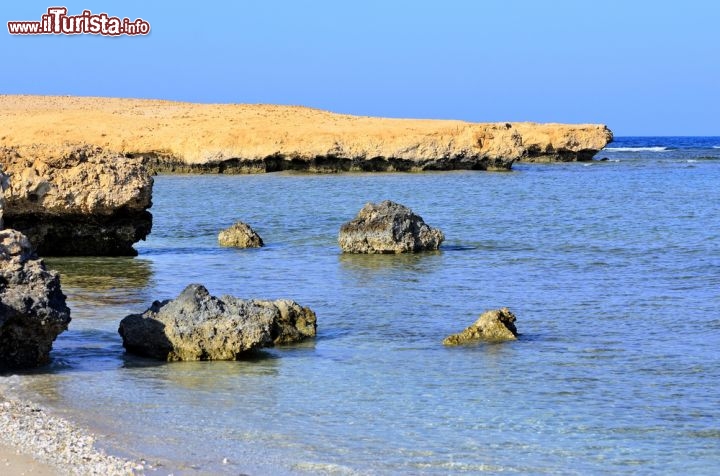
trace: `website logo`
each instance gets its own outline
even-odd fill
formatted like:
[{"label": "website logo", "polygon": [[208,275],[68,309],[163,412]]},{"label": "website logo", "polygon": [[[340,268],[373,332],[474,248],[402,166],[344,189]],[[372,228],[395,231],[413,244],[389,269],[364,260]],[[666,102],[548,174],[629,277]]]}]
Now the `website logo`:
[{"label": "website logo", "polygon": [[134,35],[147,35],[150,31],[150,24],[141,18],[133,20],[111,16],[105,13],[94,14],[89,10],[84,10],[80,15],[68,15],[67,7],[51,7],[47,9],[47,13],[42,15],[40,21],[7,21],[8,31],[11,35],[41,35],[58,34],[67,35],[88,34],[108,36]]}]

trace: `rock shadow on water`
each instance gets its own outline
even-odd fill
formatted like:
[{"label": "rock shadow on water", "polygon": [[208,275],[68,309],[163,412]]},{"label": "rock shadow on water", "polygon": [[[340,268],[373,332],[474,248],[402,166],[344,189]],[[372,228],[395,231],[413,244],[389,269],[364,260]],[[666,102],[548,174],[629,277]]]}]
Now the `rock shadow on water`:
[{"label": "rock shadow on water", "polygon": [[166,361],[127,352],[120,343],[120,352],[118,356],[122,362],[122,368],[129,369],[134,369],[148,367],[177,366],[185,366],[189,369],[197,366],[213,368],[213,366],[220,367],[224,367],[243,366],[276,361],[284,357],[274,353],[275,349],[257,349],[245,352],[235,360],[214,360],[178,361]]},{"label": "rock shadow on water", "polygon": [[469,251],[475,250],[484,247],[481,245],[463,244],[459,244],[449,245],[447,244],[442,246],[442,251],[446,252]]},{"label": "rock shadow on water", "polygon": [[362,272],[367,271],[382,271],[396,269],[421,272],[428,272],[436,270],[440,265],[442,261],[443,250],[427,251],[420,253],[384,254],[364,254],[342,253],[338,255],[340,263],[343,269],[351,272],[358,271]]},{"label": "rock shadow on water", "polygon": [[238,360],[190,361],[164,362],[149,358],[128,354],[123,357],[123,371],[126,372],[125,379],[162,389],[175,389],[180,388],[193,391],[212,392],[216,391],[225,392],[244,393],[242,382],[258,382],[263,379],[279,376],[281,363],[283,358],[265,350],[257,350],[248,353]]},{"label": "rock shadow on water", "polygon": [[13,374],[33,376],[48,375],[59,375],[70,373],[96,372],[128,367],[128,361],[133,361],[135,366],[159,366],[165,363],[150,359],[137,358],[126,353],[121,341],[115,332],[92,329],[75,330],[71,329],[60,335],[54,344],[53,349],[50,353],[50,361],[45,365],[39,367],[8,372],[0,372],[0,376],[5,376]]},{"label": "rock shadow on water", "polygon": [[152,278],[154,273],[152,261],[140,258],[124,257],[58,257],[56,258],[45,258],[48,267],[57,271],[61,274],[62,285],[71,288],[77,288],[89,291],[106,291],[121,288],[146,288],[152,283]]},{"label": "rock shadow on water", "polygon": [[152,261],[140,258],[118,257],[65,257],[45,259],[49,267],[59,272],[63,289],[67,295],[74,316],[81,318],[95,316],[97,310],[120,306],[123,307],[148,301],[148,292],[154,285],[154,271]]}]

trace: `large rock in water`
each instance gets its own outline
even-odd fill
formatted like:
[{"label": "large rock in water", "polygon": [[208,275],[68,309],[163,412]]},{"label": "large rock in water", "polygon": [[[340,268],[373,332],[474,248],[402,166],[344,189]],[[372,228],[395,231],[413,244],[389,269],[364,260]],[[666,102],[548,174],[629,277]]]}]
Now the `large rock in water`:
[{"label": "large rock in water", "polygon": [[517,330],[514,324],[516,317],[508,308],[502,308],[497,310],[491,310],[483,313],[475,323],[468,327],[460,333],[451,335],[444,339],[442,344],[449,345],[458,345],[480,341],[500,341],[513,340],[517,339]]},{"label": "large rock in water", "polygon": [[29,239],[16,230],[6,229],[0,231],[0,368],[18,368],[39,366],[48,362],[52,343],[59,334],[67,329],[70,319],[70,309],[66,306],[65,296],[61,290],[58,274],[45,268],[44,263],[33,254]]},{"label": "large rock in water", "polygon": [[231,296],[213,297],[206,288],[198,284],[190,284],[176,299],[153,303],[151,307],[142,314],[129,315],[122,320],[119,327],[119,333],[128,352],[168,361],[195,360],[236,360],[249,351],[278,344],[297,342],[316,335],[316,317],[313,311],[288,300],[268,301],[239,299]]},{"label": "large rock in water", "polygon": [[264,244],[262,238],[247,224],[239,221],[228,228],[220,232],[218,236],[218,240],[221,246],[241,248],[253,248],[262,247]]},{"label": "large rock in water", "polygon": [[131,245],[147,236],[151,230],[152,216],[147,210],[151,205],[153,178],[140,160],[128,158],[96,147],[64,145],[56,147],[39,146],[0,148],[0,162],[10,175],[10,186],[6,192],[5,225],[25,233],[41,256],[82,255],[137,255]]},{"label": "large rock in water", "polygon": [[384,201],[378,204],[368,202],[353,220],[342,225],[338,237],[339,244],[344,252],[377,254],[384,253],[401,253],[437,250],[444,239],[444,234],[438,229],[429,227],[421,217],[413,213],[410,208],[391,201]]}]

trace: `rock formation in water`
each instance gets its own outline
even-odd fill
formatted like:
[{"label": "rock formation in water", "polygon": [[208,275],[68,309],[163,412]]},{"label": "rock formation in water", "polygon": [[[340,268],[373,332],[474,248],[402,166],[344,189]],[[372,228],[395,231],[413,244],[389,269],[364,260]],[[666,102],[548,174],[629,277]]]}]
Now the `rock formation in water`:
[{"label": "rock formation in water", "polygon": [[219,245],[227,247],[246,248],[255,248],[262,247],[264,244],[262,239],[248,224],[238,221],[230,227],[220,232],[218,236]]},{"label": "rock formation in water", "polygon": [[126,351],[140,355],[168,361],[195,360],[232,360],[240,358],[249,351],[278,344],[290,344],[316,335],[316,317],[313,311],[288,300],[269,301],[257,300],[244,300],[229,296],[216,297],[210,295],[206,288],[198,284],[190,284],[175,300],[157,301],[142,314],[129,315],[120,322],[119,330]]},{"label": "rock formation in water", "polygon": [[443,344],[451,346],[465,344],[480,341],[491,341],[495,342],[500,341],[513,340],[517,339],[517,330],[515,326],[516,316],[507,308],[487,311],[481,315],[477,321],[458,334],[454,334],[449,336],[443,340]]},{"label": "rock formation in water", "polygon": [[514,125],[522,137],[523,148],[527,151],[519,160],[526,162],[588,161],[593,159],[596,153],[613,140],[612,132],[605,126],[599,125],[579,125],[571,126],[560,124],[547,124],[519,123]]},{"label": "rock formation in water", "polygon": [[10,186],[5,192],[6,205],[4,214],[5,224],[26,234],[41,256],[77,255],[135,255],[134,243],[145,238],[151,229],[152,217],[147,210],[151,205],[153,179],[140,159],[131,159],[90,146],[66,145],[51,146],[0,147],[0,162],[10,177]]},{"label": "rock formation in water", "polygon": [[482,170],[508,170],[516,160],[587,160],[612,139],[612,134],[604,125],[582,125],[515,123],[472,123],[454,120],[425,120],[379,118],[338,114],[310,108],[291,106],[224,104],[193,104],[166,101],[102,98],[0,95],[0,114],[3,124],[0,147],[36,144],[57,147],[67,142],[88,144],[119,152],[123,155],[143,158],[155,171],[176,172],[249,173],[295,170],[319,172],[352,171],[408,171],[465,169]]},{"label": "rock formation in water", "polygon": [[428,226],[421,217],[415,214],[409,208],[391,201],[384,201],[378,204],[368,203],[363,207],[355,218],[341,226],[338,237],[338,242],[343,252],[352,253],[367,253],[371,254],[416,252],[432,250],[437,250],[444,239],[444,234],[438,229]]},{"label": "rock formation in water", "polygon": [[29,240],[20,232],[10,229],[0,230],[0,368],[16,368],[33,367],[47,363],[53,342],[60,333],[66,330],[70,321],[70,309],[66,306],[65,296],[61,290],[58,274],[45,268],[44,263],[34,255]]}]

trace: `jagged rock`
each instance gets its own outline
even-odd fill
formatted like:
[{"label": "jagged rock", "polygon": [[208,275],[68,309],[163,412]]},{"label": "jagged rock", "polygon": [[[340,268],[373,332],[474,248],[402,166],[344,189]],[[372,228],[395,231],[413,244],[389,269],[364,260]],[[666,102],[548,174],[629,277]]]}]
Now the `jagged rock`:
[{"label": "jagged rock", "polygon": [[36,257],[26,236],[16,230],[6,229],[0,231],[0,368],[18,368],[39,366],[48,362],[52,343],[59,334],[67,329],[70,319],[70,309],[66,306],[65,296],[61,290],[59,278],[56,272],[46,270],[44,262]]},{"label": "jagged rock", "polygon": [[353,220],[342,225],[338,237],[339,244],[344,252],[353,253],[368,253],[372,254],[416,252],[430,250],[437,250],[444,239],[444,234],[438,229],[429,227],[421,217],[413,213],[411,209],[400,204],[390,201],[384,201],[378,204],[367,203]]},{"label": "jagged rock", "polygon": [[517,330],[515,326],[516,316],[507,308],[487,311],[481,315],[475,323],[468,327],[460,333],[451,335],[443,340],[443,345],[459,345],[479,341],[498,341],[513,340],[517,339]]},{"label": "jagged rock", "polygon": [[54,145],[68,142],[100,145],[128,156],[143,157],[153,170],[168,172],[251,173],[296,170],[321,172],[336,171],[409,171],[466,169],[475,170],[508,170],[516,160],[585,160],[606,145],[612,136],[606,126],[520,123],[474,123],[456,120],[421,120],[355,116],[296,106],[231,104],[197,104],[152,100],[105,98],[0,95],[0,115],[3,129],[0,146],[40,143]]},{"label": "jagged rock", "polygon": [[169,361],[192,360],[232,360],[240,358],[249,351],[278,344],[298,342],[316,334],[316,318],[313,311],[288,300],[269,301],[240,299],[227,295],[219,298],[210,295],[207,289],[199,284],[190,284],[176,299],[153,303],[151,307],[142,314],[129,315],[120,322],[119,331],[127,352]]},{"label": "jagged rock", "polygon": [[147,210],[151,205],[153,179],[141,160],[129,158],[92,146],[63,145],[55,146],[0,147],[0,162],[10,175],[10,185],[5,194],[6,202],[4,213],[5,224],[26,234],[42,256],[76,255],[134,255],[138,253],[132,248],[133,243],[145,238],[151,229],[152,217]]},{"label": "jagged rock", "polygon": [[220,232],[218,236],[218,240],[221,246],[243,248],[253,248],[262,247],[264,244],[262,239],[248,224],[241,222],[237,222],[230,227]]}]

